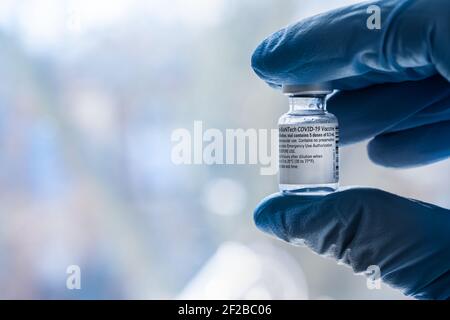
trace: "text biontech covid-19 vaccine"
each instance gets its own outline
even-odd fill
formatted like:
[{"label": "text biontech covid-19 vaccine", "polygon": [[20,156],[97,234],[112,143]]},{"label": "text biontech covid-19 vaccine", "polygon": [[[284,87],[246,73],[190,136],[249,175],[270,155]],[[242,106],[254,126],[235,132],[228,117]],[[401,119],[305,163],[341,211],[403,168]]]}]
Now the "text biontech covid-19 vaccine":
[{"label": "text biontech covid-19 vaccine", "polygon": [[332,92],[327,85],[284,85],[282,90],[289,98],[290,111],[279,118],[279,184],[280,190],[286,193],[306,195],[311,194],[324,194],[337,190],[339,177],[339,152],[338,147],[339,135],[337,118],[332,114],[326,111],[326,96]]}]

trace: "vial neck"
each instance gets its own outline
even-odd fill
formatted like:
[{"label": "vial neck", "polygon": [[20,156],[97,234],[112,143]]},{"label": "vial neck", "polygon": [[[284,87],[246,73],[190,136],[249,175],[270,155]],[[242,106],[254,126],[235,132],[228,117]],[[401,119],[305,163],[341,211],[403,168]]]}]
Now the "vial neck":
[{"label": "vial neck", "polygon": [[326,112],[326,106],[325,99],[326,95],[312,95],[308,96],[289,96],[289,104],[290,108],[289,113],[294,114],[318,114]]}]

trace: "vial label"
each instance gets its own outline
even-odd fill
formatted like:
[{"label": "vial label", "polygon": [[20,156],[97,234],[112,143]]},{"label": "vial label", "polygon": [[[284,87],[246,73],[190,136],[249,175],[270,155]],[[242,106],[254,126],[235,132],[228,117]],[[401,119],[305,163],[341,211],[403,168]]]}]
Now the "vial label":
[{"label": "vial label", "polygon": [[280,184],[322,184],[335,183],[339,181],[338,139],[339,139],[338,126],[333,123],[309,125],[295,124],[279,125],[279,152]]}]

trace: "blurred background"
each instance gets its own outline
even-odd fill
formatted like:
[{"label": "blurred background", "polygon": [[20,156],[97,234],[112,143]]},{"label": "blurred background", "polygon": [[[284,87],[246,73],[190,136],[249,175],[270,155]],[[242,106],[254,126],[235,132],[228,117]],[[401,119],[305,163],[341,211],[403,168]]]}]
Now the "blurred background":
[{"label": "blurred background", "polygon": [[[307,16],[356,1],[342,0],[315,1],[239,0],[146,1],[130,0],[0,0],[0,298],[73,299],[251,298],[304,299],[403,299],[401,294],[383,284],[381,290],[368,290],[365,277],[353,275],[350,269],[318,256],[303,248],[293,247],[262,234],[253,226],[252,211],[260,199],[277,190],[277,176],[261,176],[258,165],[174,165],[171,160],[171,133],[178,128],[193,129],[193,122],[200,119],[206,128],[275,128],[279,116],[288,109],[285,97],[268,87],[254,75],[250,67],[250,57],[253,50],[264,37],[286,25]],[[370,164],[363,143],[341,150],[341,184],[346,185],[370,185],[446,207],[450,207],[447,180],[441,178],[450,172],[450,162],[446,161],[417,169],[389,170]],[[81,290],[67,290],[66,271],[69,264],[81,267]]]}]

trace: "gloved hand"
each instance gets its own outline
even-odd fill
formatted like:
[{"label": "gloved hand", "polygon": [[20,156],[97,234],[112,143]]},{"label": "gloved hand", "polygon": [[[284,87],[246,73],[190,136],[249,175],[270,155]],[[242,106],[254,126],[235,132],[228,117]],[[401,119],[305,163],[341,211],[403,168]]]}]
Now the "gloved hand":
[{"label": "gloved hand", "polygon": [[[328,100],[328,109],[339,118],[341,143],[347,144],[369,139],[368,153],[371,160],[383,166],[406,167],[431,163],[449,157],[450,153],[450,22],[450,0],[387,0],[355,5],[339,9],[307,19],[277,32],[262,42],[253,54],[252,65],[256,73],[271,86],[278,87],[283,83],[292,84],[331,82],[339,91]],[[420,299],[450,299],[450,210],[375,189],[356,188],[321,196],[292,196],[276,194],[265,199],[255,210],[254,219],[260,229],[293,244],[303,243],[319,254],[330,256],[351,266],[356,273],[364,272],[370,264],[380,266],[382,280],[410,295]],[[381,30],[369,30],[366,25],[368,5],[377,4],[381,9]],[[450,172],[444,172],[442,178],[449,180]]]}]

